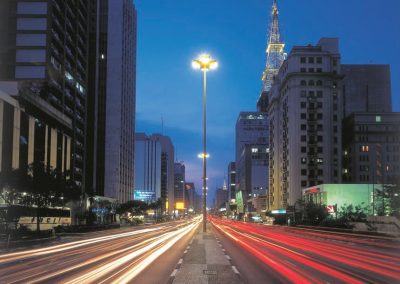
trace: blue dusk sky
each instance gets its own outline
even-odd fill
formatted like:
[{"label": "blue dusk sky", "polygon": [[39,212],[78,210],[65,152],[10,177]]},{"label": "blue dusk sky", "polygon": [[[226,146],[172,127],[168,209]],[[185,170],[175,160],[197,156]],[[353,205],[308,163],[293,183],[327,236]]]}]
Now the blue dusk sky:
[{"label": "blue dusk sky", "polygon": [[[208,99],[207,103],[208,151],[212,157],[208,159],[209,195],[209,202],[212,201],[216,187],[221,186],[227,175],[227,164],[234,159],[235,135],[235,122],[240,111],[254,111],[261,87],[261,75],[265,66],[266,58],[265,52],[272,0],[135,0],[138,17],[136,132],[161,133],[162,117],[164,122],[163,133],[171,137],[179,161],[184,161],[186,166],[186,180],[195,182],[197,189],[201,189],[202,163],[196,155],[202,151],[202,73],[191,68],[191,60],[203,52],[208,52],[219,61],[219,69],[208,73]],[[355,64],[391,64],[393,111],[400,111],[400,62],[399,58],[400,44],[400,0],[278,0],[281,34],[286,45],[285,50],[288,54],[293,45],[316,44],[321,37],[339,37],[342,63]]]}]

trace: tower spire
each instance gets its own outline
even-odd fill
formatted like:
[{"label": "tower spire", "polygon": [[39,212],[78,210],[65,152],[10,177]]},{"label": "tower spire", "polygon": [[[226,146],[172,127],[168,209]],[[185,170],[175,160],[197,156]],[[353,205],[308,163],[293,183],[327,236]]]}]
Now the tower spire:
[{"label": "tower spire", "polygon": [[279,12],[276,0],[273,0],[271,14],[271,22],[269,30],[268,39],[268,44],[266,49],[267,57],[266,67],[265,68],[262,76],[263,86],[263,92],[268,92],[271,88],[274,76],[277,74],[282,63],[285,58],[284,49],[285,44],[281,40],[280,36],[279,21],[279,17],[278,19]]}]

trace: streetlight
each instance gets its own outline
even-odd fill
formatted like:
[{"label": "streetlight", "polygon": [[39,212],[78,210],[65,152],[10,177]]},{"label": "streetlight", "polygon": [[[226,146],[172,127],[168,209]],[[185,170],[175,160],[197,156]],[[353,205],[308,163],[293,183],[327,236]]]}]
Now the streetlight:
[{"label": "streetlight", "polygon": [[203,84],[204,88],[203,101],[203,153],[202,157],[203,161],[203,232],[206,232],[207,213],[206,206],[206,193],[207,195],[206,189],[207,185],[206,178],[207,177],[206,172],[206,160],[207,156],[206,145],[206,84],[206,75],[207,71],[218,68],[218,62],[211,58],[210,54],[201,54],[198,58],[192,61],[192,67],[195,69],[200,69],[203,73]]}]

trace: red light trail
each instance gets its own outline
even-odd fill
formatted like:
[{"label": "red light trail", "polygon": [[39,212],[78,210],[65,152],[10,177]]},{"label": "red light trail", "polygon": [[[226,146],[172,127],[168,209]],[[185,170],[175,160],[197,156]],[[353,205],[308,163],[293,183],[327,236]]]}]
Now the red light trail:
[{"label": "red light trail", "polygon": [[387,240],[370,239],[366,236],[360,239],[360,235],[348,234],[335,235],[334,233],[313,232],[285,227],[259,225],[228,220],[214,217],[210,217],[211,223],[222,233],[238,245],[252,254],[290,283],[324,283],[328,282],[337,283],[400,283],[400,246],[396,243],[391,243]]}]

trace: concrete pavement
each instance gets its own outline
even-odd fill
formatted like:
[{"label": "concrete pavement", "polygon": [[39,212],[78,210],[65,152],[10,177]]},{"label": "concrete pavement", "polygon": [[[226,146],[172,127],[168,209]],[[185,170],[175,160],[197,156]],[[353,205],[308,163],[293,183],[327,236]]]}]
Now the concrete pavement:
[{"label": "concrete pavement", "polygon": [[244,283],[241,279],[240,274],[236,267],[231,264],[230,257],[226,253],[219,241],[211,230],[207,227],[207,232],[203,233],[202,230],[202,226],[199,226],[196,234],[188,246],[184,253],[184,256],[180,259],[171,275],[169,282],[174,284],[195,283],[202,283],[235,284]]}]

